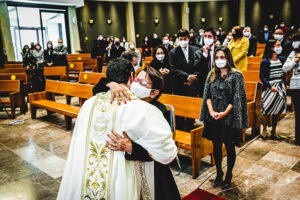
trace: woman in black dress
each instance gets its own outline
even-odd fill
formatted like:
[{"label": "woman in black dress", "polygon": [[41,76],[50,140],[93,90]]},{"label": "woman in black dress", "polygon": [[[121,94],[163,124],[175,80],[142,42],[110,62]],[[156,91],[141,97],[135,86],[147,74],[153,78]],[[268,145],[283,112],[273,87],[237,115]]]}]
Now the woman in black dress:
[{"label": "woman in black dress", "polygon": [[149,65],[155,69],[163,75],[165,84],[165,88],[164,93],[171,94],[173,91],[173,80],[172,75],[170,70],[169,61],[169,57],[168,50],[162,45],[161,45],[154,49],[153,54],[153,59]]},{"label": "woman in black dress", "polygon": [[47,48],[44,52],[44,64],[45,62],[44,66],[49,67],[53,66],[54,57],[53,50],[53,45],[51,41],[48,41],[47,44]]},{"label": "woman in black dress", "polygon": [[[241,141],[242,135],[242,129],[246,129],[248,126],[247,103],[243,76],[241,72],[237,70],[234,64],[230,50],[226,47],[217,47],[214,54],[213,68],[208,75],[205,86],[203,97],[203,101],[200,118],[204,123],[203,137],[204,137],[213,142],[213,153],[216,165],[217,172],[217,176],[214,182],[214,187],[222,186],[222,189],[226,189],[230,187],[232,178],[232,172],[236,159],[235,144]],[[222,144],[225,144],[227,155],[227,171],[225,180],[223,183],[222,158]]]},{"label": "woman in black dress", "polygon": [[21,55],[22,55],[22,63],[24,68],[25,68],[30,65],[30,57],[32,57],[32,53],[31,55],[29,47],[28,45],[24,45],[24,47],[23,47]]}]

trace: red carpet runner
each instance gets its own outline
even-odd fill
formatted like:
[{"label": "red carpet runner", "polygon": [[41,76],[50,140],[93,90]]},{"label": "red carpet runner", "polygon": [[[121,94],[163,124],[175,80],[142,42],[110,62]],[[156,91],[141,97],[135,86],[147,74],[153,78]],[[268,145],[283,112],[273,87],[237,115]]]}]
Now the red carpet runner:
[{"label": "red carpet runner", "polygon": [[195,190],[191,193],[183,198],[182,200],[226,200],[225,198],[218,196],[203,190],[198,188],[198,189]]}]

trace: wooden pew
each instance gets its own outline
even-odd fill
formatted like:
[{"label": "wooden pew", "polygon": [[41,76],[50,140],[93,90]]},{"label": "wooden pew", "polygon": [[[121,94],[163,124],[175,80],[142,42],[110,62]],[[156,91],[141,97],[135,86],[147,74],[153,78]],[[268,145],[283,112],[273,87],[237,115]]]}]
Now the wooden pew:
[{"label": "wooden pew", "polygon": [[260,69],[260,63],[248,63],[247,66],[247,71],[259,71]]},{"label": "wooden pew", "polygon": [[256,57],[248,57],[247,59],[248,63],[259,63],[260,64],[262,60],[262,57],[258,56],[254,56]]},{"label": "wooden pew", "polygon": [[68,70],[68,75],[69,79],[73,79],[78,80],[79,76],[79,73],[84,71],[84,66],[83,61],[71,61],[70,63],[69,61]]},{"label": "wooden pew", "polygon": [[36,119],[36,112],[37,108],[42,108],[47,110],[49,115],[52,112],[63,114],[65,117],[65,123],[66,129],[71,129],[72,118],[77,118],[80,108],[81,107],[66,104],[58,102],[55,102],[55,94],[59,94],[78,97],[82,99],[87,99],[93,96],[92,91],[93,85],[90,85],[74,83],[58,81],[50,80],[46,80],[46,84],[45,91],[42,92],[32,93],[28,95],[29,99],[31,115],[32,119]]},{"label": "wooden pew", "polygon": [[85,53],[81,54],[68,54],[67,56],[67,60],[70,61],[81,61],[86,59],[90,59],[91,57],[90,53]]},{"label": "wooden pew", "polygon": [[26,73],[25,70],[25,68],[7,68],[3,69],[0,69],[0,73]]},{"label": "wooden pew", "polygon": [[23,64],[22,63],[20,64],[4,64],[4,67],[5,69],[10,68],[23,68]]},{"label": "wooden pew", "polygon": [[4,64],[22,64],[22,61],[9,61]]},{"label": "wooden pew", "polygon": [[[175,136],[175,140],[178,147],[192,152],[192,174],[193,178],[198,177],[200,170],[200,160],[204,157],[208,155],[212,155],[212,164],[213,162],[213,149],[212,142],[202,137],[203,126],[191,130],[190,132],[185,132],[180,130],[176,130]],[[194,119],[199,119],[202,102],[201,98],[190,97],[180,96],[174,95],[162,94],[159,99],[160,103],[172,105],[174,107],[174,111],[176,116],[186,117]]]},{"label": "wooden pew", "polygon": [[94,72],[99,72],[98,60],[96,59],[90,59],[92,58],[83,60],[84,66],[84,70],[92,70]]},{"label": "wooden pew", "polygon": [[82,83],[88,84],[95,85],[99,82],[101,78],[105,78],[106,76],[106,74],[105,73],[101,73],[85,72],[80,72],[79,77],[79,81],[77,82]]},{"label": "wooden pew", "polygon": [[261,83],[261,81],[259,77],[259,71],[242,71],[242,72],[244,76],[244,81],[247,82],[257,82]]},{"label": "wooden pew", "polygon": [[103,66],[102,69],[102,73],[106,73],[107,66]]},{"label": "wooden pew", "polygon": [[21,80],[25,82],[23,83],[27,83],[28,82],[27,75],[26,73],[0,73],[0,80]]},{"label": "wooden pew", "polygon": [[145,61],[150,61],[150,63],[153,59],[153,57],[152,57],[148,56],[150,57],[145,57]]},{"label": "wooden pew", "polygon": [[44,67],[44,76],[47,77],[55,76],[59,76],[59,80],[62,81],[68,81],[68,77],[67,68],[66,66],[57,66],[53,67]]},{"label": "wooden pew", "polygon": [[11,118],[14,119],[15,117],[15,110],[18,106],[21,110],[22,115],[23,114],[26,112],[25,103],[25,97],[23,91],[23,82],[19,80],[0,80],[0,92],[1,96],[6,96],[6,94],[9,98],[8,99],[4,98],[6,99],[1,98],[1,104],[3,104],[5,106],[9,106],[11,109]]}]

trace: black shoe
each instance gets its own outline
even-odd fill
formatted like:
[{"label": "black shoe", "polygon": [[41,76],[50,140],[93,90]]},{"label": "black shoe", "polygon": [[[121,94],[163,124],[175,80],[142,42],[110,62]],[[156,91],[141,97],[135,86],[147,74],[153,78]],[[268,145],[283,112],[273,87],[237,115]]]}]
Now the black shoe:
[{"label": "black shoe", "polygon": [[276,135],[271,135],[271,139],[274,140],[281,140],[282,138],[278,135],[274,136]]},{"label": "black shoe", "polygon": [[218,174],[215,180],[214,181],[213,187],[215,187],[213,188],[219,187],[223,185],[223,172],[222,174]]},{"label": "black shoe", "polygon": [[224,182],[222,186],[222,190],[226,190],[226,189],[230,188],[231,184],[232,176],[232,174],[226,174],[226,177]]},{"label": "black shoe", "polygon": [[263,140],[266,140],[267,138],[267,136],[263,136],[261,133],[260,136]]}]

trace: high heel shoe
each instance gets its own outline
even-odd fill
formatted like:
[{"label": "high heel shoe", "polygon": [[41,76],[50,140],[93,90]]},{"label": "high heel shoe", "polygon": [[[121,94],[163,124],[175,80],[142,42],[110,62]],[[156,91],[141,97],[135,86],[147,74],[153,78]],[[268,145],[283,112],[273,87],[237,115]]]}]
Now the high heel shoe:
[{"label": "high heel shoe", "polygon": [[226,174],[226,177],[224,182],[222,186],[222,190],[226,190],[227,189],[231,186],[232,174],[233,173],[229,174]]},{"label": "high heel shoe", "polygon": [[215,188],[223,185],[223,171],[221,174],[217,174],[217,176],[215,180],[214,179],[213,187]]}]

